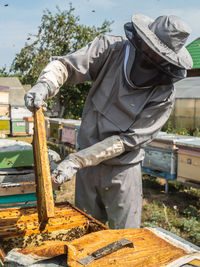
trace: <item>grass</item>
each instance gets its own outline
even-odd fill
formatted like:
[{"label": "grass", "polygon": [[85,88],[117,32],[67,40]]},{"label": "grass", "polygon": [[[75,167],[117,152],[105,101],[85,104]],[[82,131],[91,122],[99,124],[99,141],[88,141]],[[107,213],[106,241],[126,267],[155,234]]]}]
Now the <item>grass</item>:
[{"label": "grass", "polygon": [[170,182],[170,186],[169,193],[165,195],[164,191],[163,180],[145,175],[143,177],[143,190],[144,194],[143,207],[142,223],[142,227],[155,227],[159,226],[199,246],[200,246],[200,190],[198,189],[185,187],[174,182]]}]

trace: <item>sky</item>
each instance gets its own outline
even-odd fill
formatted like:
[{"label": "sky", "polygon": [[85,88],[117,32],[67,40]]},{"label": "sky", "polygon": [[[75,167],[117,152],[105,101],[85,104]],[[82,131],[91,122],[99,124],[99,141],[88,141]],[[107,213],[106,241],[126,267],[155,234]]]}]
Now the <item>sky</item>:
[{"label": "sky", "polygon": [[200,37],[200,0],[0,0],[0,68],[5,66],[8,70],[15,56],[24,46],[30,34],[36,34],[39,26],[41,23],[41,18],[45,9],[49,9],[52,13],[56,13],[56,5],[62,10],[68,9],[70,1],[75,9],[74,14],[80,17],[80,23],[89,26],[101,26],[104,20],[113,21],[111,34],[124,36],[124,32],[123,27],[124,23],[131,21],[132,14],[141,13],[154,19],[161,15],[175,15],[184,19],[189,25],[192,31],[190,36],[187,41],[186,45],[190,43],[197,38]]}]

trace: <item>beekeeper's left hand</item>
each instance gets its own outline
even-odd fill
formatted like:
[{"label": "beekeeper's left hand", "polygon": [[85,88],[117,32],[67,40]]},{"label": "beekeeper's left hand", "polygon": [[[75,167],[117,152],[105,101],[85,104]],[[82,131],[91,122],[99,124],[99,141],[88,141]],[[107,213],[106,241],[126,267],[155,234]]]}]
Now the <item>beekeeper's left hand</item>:
[{"label": "beekeeper's left hand", "polygon": [[76,173],[80,167],[80,166],[77,165],[72,161],[68,159],[66,159],[62,161],[52,173],[52,181],[55,183],[61,184],[72,179],[73,175],[76,174]]}]

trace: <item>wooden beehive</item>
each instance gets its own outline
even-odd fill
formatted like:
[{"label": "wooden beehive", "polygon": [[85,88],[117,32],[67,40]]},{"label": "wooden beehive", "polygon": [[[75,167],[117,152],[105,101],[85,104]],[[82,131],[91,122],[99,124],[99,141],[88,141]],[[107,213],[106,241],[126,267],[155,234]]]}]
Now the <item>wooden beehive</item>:
[{"label": "wooden beehive", "polygon": [[26,166],[33,166],[33,151],[31,145],[27,143],[22,141],[18,141],[7,139],[0,139],[0,168],[14,168]]},{"label": "wooden beehive", "polygon": [[77,138],[79,129],[80,129],[81,121],[79,120],[66,119],[62,124],[62,133],[61,142],[77,150],[78,148]]},{"label": "wooden beehive", "polygon": [[[53,257],[63,255],[65,266],[74,267],[82,266],[78,260],[92,254],[93,252],[106,246],[123,238],[133,242],[133,246],[129,247],[124,247],[112,253],[90,263],[89,266],[94,267],[111,266],[152,267],[161,267],[172,266],[176,267],[185,266],[184,264],[190,264],[193,266],[200,266],[200,249],[192,244],[181,239],[176,239],[176,237],[165,230],[149,228],[137,229],[113,230],[107,229],[97,221],[70,205],[68,206],[61,204],[55,208],[57,213],[55,218],[50,220],[44,233],[38,233],[34,227],[36,223],[34,213],[20,211],[22,218],[20,218],[18,213],[15,211],[10,219],[12,221],[18,220],[17,224],[13,225],[20,232],[17,236],[12,233],[8,234],[2,238],[4,247],[0,249],[0,253],[2,260],[5,256],[5,253],[13,247],[20,247],[14,250],[14,256],[19,254],[23,262],[25,258],[40,260],[36,266],[47,266],[43,260]],[[25,231],[22,227],[24,227],[29,216],[34,225]],[[4,229],[12,230],[7,228],[7,223]],[[12,252],[5,258],[8,259]],[[0,238],[2,236],[0,227]],[[58,266],[57,264],[51,266]]]},{"label": "wooden beehive", "polygon": [[0,86],[0,104],[7,104],[8,106],[9,102],[9,89],[10,91],[9,87],[5,86]]},{"label": "wooden beehive", "polygon": [[50,126],[50,138],[54,139],[57,143],[60,143],[61,139],[62,127],[62,120],[64,119],[57,118],[53,118],[49,120]]},{"label": "wooden beehive", "polygon": [[21,119],[13,119],[10,121],[11,127],[11,135],[14,136],[25,136],[26,134],[26,125],[25,120]]},{"label": "wooden beehive", "polygon": [[0,117],[0,134],[10,134],[10,118],[8,117]]},{"label": "wooden beehive", "polygon": [[0,104],[0,117],[10,117],[10,108],[9,104]]},{"label": "wooden beehive", "polygon": [[25,106],[13,105],[11,105],[10,108],[10,116],[12,120],[21,120],[25,117],[30,117],[32,116],[32,112],[28,110]]},{"label": "wooden beehive", "polygon": [[178,153],[178,170],[177,181],[185,183],[190,185],[194,185],[200,187],[200,174],[199,176],[200,168],[200,149],[196,149],[196,150],[191,147],[192,148],[184,147],[180,147]]},{"label": "wooden beehive", "polygon": [[48,223],[43,231],[40,230],[40,223],[38,219],[37,207],[28,207],[14,208],[4,209],[0,210],[0,253],[1,261],[3,262],[5,256],[8,252],[14,248],[35,248],[42,245],[47,241],[70,241],[89,233],[105,229],[107,228],[102,224],[86,214],[75,207],[68,203],[60,203],[55,206],[55,215],[53,218],[49,218]]}]

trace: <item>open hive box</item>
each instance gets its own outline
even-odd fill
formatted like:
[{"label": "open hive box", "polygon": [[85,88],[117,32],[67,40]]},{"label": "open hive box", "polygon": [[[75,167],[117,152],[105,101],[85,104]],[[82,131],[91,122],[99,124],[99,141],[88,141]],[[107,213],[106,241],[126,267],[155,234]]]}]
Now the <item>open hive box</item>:
[{"label": "open hive box", "polygon": [[101,230],[106,229],[106,227],[91,217],[74,207],[68,203],[61,203],[55,206],[55,216],[49,219],[46,225],[44,230],[40,230],[40,223],[38,219],[37,207],[26,207],[3,209],[0,212],[0,243],[1,247],[0,251],[0,255],[2,263],[3,263],[5,257],[8,252],[15,248],[30,249],[36,248],[45,244],[47,249],[49,248],[47,259],[64,253],[57,251],[57,247],[54,246],[54,249],[50,248],[47,241],[71,241],[89,233]]},{"label": "open hive box", "polygon": [[[187,266],[200,266],[200,251],[189,243],[185,243],[180,240],[177,240],[167,232],[163,232],[158,229],[139,229],[111,230],[107,229],[97,221],[77,209],[69,204],[64,203],[55,206],[55,217],[50,219],[43,231],[39,230],[39,223],[36,210],[35,208],[14,208],[0,211],[1,217],[0,235],[1,243],[0,256],[3,263],[4,257],[8,260],[5,264],[6,267],[32,266],[39,267],[48,267],[47,260],[51,267],[65,266],[72,267],[76,267],[87,266],[91,267],[114,266],[127,267],[125,266],[140,267],[159,267],[166,266],[170,267]],[[114,243],[118,242],[123,239],[126,239],[134,245],[124,246],[117,250],[113,249],[112,253],[107,253],[102,251],[102,257],[97,258],[84,265],[79,261],[92,256],[94,251],[99,250]],[[63,259],[63,265],[57,264],[61,262],[57,259]],[[183,265],[188,263],[192,265]]]}]

